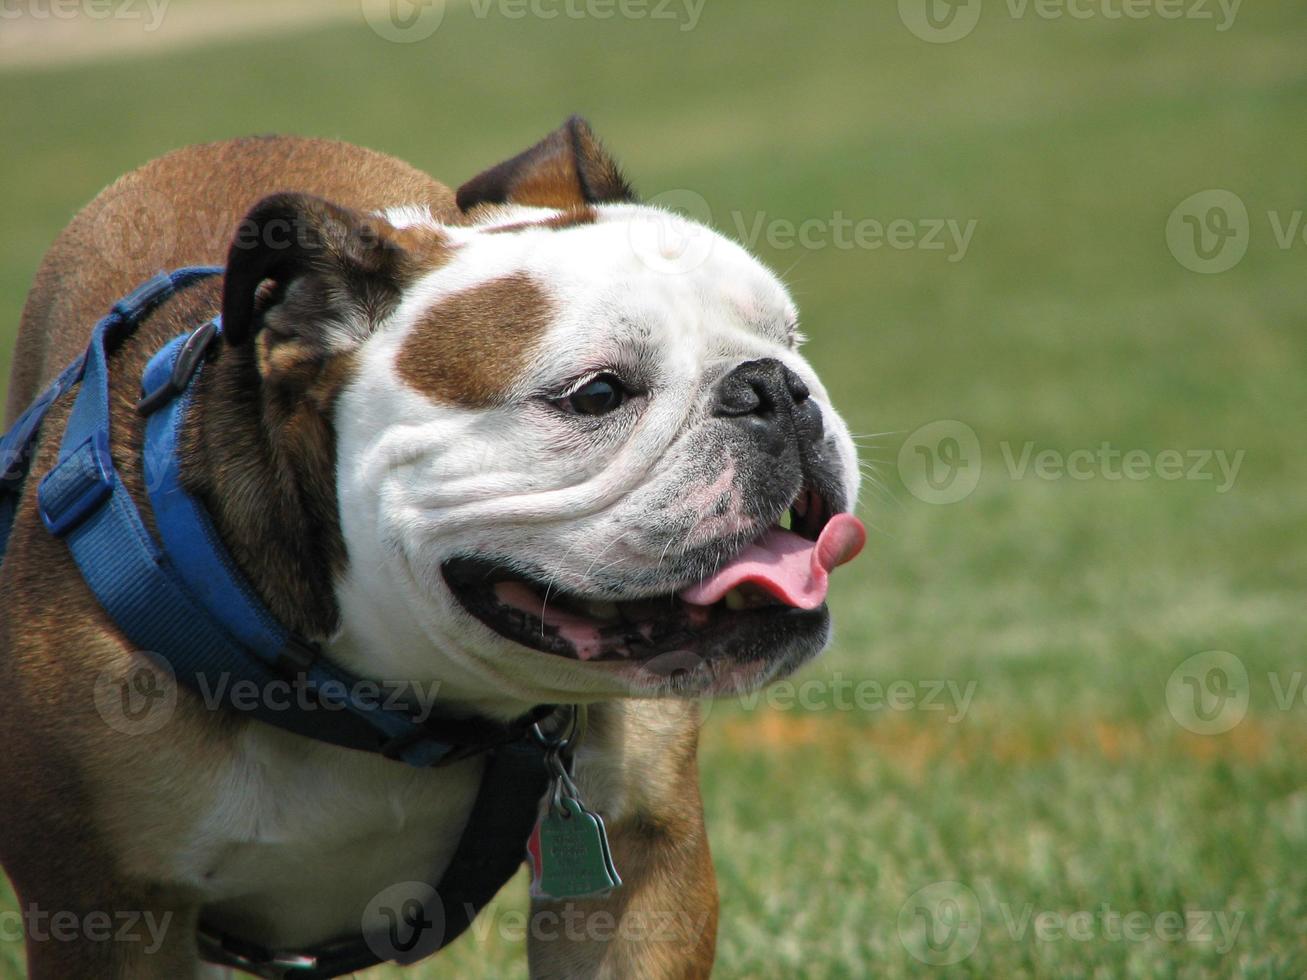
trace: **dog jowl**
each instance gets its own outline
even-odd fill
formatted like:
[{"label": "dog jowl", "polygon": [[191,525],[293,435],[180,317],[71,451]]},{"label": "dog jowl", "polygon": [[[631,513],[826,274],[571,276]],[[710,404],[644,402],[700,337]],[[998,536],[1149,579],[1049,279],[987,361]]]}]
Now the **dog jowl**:
[{"label": "dog jowl", "polygon": [[[643,205],[584,121],[573,119],[546,139],[451,191],[400,161],[345,144],[283,137],[184,148],[122,178],[76,216],[44,260],[24,312],[9,397],[9,425],[86,346],[93,326],[116,301],[158,272],[159,256],[105,255],[104,215],[137,208],[161,225],[165,267],[218,266],[165,292],[104,347],[79,385],[58,389],[6,486],[15,513],[0,569],[0,680],[12,694],[1,720],[0,856],[20,898],[50,909],[171,914],[169,931],[151,949],[26,938],[31,976],[166,977],[197,975],[205,958],[247,970],[366,934],[380,897],[413,884],[447,908],[422,914],[451,939],[468,920],[445,879],[491,800],[527,815],[508,852],[506,877],[524,855],[544,782],[495,783],[496,748],[576,704],[561,785],[607,833],[604,859],[622,884],[572,903],[592,913],[700,922],[676,942],[656,942],[638,929],[529,942],[532,971],[541,976],[706,976],[712,965],[717,909],[696,770],[697,712],[675,697],[749,689],[796,669],[828,641],[827,576],[863,547],[854,443],[800,347],[797,309],[778,279],[737,245],[673,213]],[[71,493],[79,523],[109,499],[133,512],[199,610],[192,631],[232,621],[223,594],[259,609],[262,628],[296,639],[274,666],[389,689],[434,691],[419,725],[466,750],[419,760],[410,733],[375,750],[317,732],[313,697],[287,699],[292,725],[268,696],[248,715],[198,693],[240,687],[229,678],[194,677],[185,638],[148,651],[78,547],[80,524],[50,512],[85,414],[70,408],[95,382],[104,384],[104,438],[86,466],[121,483],[121,495]],[[176,492],[203,514],[206,545],[239,588],[222,594],[171,544],[176,520],[158,491],[156,395],[136,406],[161,357],[172,357],[173,445]],[[92,694],[141,677],[179,681],[161,723],[107,726]],[[537,892],[533,910],[556,914],[560,900]],[[407,962],[427,947],[370,952]]]}]

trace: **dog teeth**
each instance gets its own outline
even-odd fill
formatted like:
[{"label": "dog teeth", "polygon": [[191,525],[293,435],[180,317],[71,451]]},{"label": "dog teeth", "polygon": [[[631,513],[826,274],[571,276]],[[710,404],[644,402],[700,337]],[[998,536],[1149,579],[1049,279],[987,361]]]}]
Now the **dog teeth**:
[{"label": "dog teeth", "polygon": [[735,611],[741,611],[749,607],[749,601],[737,587],[736,589],[732,589],[725,593],[723,600],[728,609]]},{"label": "dog teeth", "polygon": [[592,601],[587,604],[587,610],[590,615],[597,619],[609,621],[618,619],[620,614],[616,603],[608,601]]}]

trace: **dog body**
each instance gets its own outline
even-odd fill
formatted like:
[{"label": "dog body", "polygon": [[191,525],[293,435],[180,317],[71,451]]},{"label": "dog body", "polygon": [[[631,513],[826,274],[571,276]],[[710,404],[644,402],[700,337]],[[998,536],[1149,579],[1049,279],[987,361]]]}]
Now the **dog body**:
[{"label": "dog body", "polygon": [[[645,926],[622,934],[530,942],[534,976],[707,976],[715,943],[716,897],[695,767],[699,715],[694,702],[660,695],[717,693],[762,683],[812,657],[828,638],[825,607],[773,616],[676,601],[674,614],[644,608],[716,577],[800,499],[826,516],[850,509],[858,486],[852,441],[796,346],[796,313],[780,282],[736,246],[680,218],[639,205],[584,123],[574,120],[540,144],[452,192],[404,163],[342,143],[286,138],[244,140],[179,150],[121,179],[78,215],[46,256],[24,312],[8,399],[10,420],[85,346],[90,326],[118,299],[158,270],[200,263],[225,264],[225,276],[189,287],[155,311],[113,357],[110,385],[114,461],[134,498],[145,500],[140,463],[144,422],[134,410],[144,364],[167,340],[222,313],[223,349],[200,372],[182,446],[182,480],[208,510],[228,550],[275,616],[359,677],[397,679],[438,693],[439,712],[508,721],[541,704],[593,704],[574,768],[585,801],[605,818],[624,885],[607,897],[565,904]],[[95,693],[125,685],[143,661],[96,602],[64,545],[40,526],[34,492],[25,492],[0,575],[0,745],[0,857],[24,905],[50,913],[151,912],[164,934],[132,942],[51,942],[27,935],[31,977],[175,977],[199,974],[198,920],[273,949],[293,949],[356,933],[368,902],[395,882],[435,878],[449,860],[481,783],[480,756],[428,771],[322,743],[206,707],[190,690],[173,690],[164,724],[116,732]],[[46,417],[27,489],[55,463],[71,397]],[[657,934],[651,921],[678,912],[676,935]]]}]

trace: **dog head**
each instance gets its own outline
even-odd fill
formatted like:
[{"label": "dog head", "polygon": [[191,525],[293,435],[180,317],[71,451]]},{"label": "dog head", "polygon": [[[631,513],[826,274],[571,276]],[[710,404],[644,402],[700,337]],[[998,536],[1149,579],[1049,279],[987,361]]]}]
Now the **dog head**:
[{"label": "dog head", "polygon": [[[414,207],[365,216],[304,195],[279,195],[260,204],[247,220],[253,245],[233,248],[225,286],[224,324],[232,344],[264,332],[260,357],[266,366],[293,363],[306,343],[341,360],[343,380],[331,408],[340,530],[348,560],[336,586],[341,625],[331,655],[364,675],[441,680],[443,693],[471,703],[540,702],[751,686],[793,669],[820,650],[829,636],[825,574],[862,547],[862,527],[848,514],[857,499],[858,471],[852,439],[800,348],[796,307],[776,277],[731,241],[670,212],[641,205],[584,123],[575,119],[540,144],[462,186],[454,221]],[[273,221],[295,230],[285,248],[269,248]]]}]

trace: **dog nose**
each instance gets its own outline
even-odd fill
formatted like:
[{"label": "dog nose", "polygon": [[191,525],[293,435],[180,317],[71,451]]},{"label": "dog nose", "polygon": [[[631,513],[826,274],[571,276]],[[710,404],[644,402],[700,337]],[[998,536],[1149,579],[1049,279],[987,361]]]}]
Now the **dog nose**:
[{"label": "dog nose", "polygon": [[715,414],[722,416],[768,415],[807,400],[810,394],[803,381],[792,371],[776,359],[765,358],[744,362],[733,369],[719,384]]},{"label": "dog nose", "polygon": [[785,440],[797,437],[812,441],[820,437],[822,430],[820,409],[810,398],[809,388],[797,374],[773,357],[743,362],[729,372],[718,385],[713,413],[717,416],[736,419],[766,437],[765,441],[778,449]]}]

